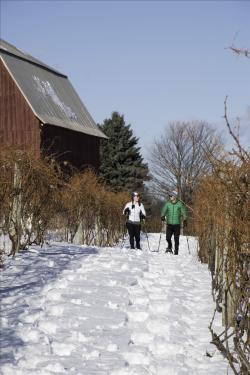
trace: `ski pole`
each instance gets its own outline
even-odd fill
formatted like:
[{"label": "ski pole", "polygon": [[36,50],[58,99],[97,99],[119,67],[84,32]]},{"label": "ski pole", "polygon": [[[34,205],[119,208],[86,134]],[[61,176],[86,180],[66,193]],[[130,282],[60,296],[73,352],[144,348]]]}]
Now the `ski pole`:
[{"label": "ski pole", "polygon": [[160,236],[159,241],[157,252],[159,252],[160,245],[162,232],[160,232]]},{"label": "ski pole", "polygon": [[145,225],[145,222],[144,224],[144,228],[147,240],[148,246],[149,251],[152,251],[150,249],[148,236]]},{"label": "ski pole", "polygon": [[189,254],[191,254],[190,249],[189,242],[187,234],[186,237],[187,241],[188,249]]},{"label": "ski pole", "polygon": [[159,252],[159,251],[161,240],[162,233],[163,227],[162,225],[161,229],[159,241],[158,246],[157,252]]},{"label": "ski pole", "polygon": [[147,231],[146,233],[145,231],[146,235],[148,246],[149,251],[152,251],[150,249],[148,236]]}]

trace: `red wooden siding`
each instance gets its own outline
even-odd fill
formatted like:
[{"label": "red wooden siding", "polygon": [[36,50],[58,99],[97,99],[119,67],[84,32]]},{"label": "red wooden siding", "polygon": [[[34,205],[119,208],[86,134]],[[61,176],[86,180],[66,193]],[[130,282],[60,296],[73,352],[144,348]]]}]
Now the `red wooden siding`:
[{"label": "red wooden siding", "polygon": [[0,145],[14,145],[26,149],[28,148],[34,150],[38,155],[40,152],[40,136],[39,121],[33,113],[30,107],[23,96],[21,92],[12,78],[1,60],[0,61]]},{"label": "red wooden siding", "polygon": [[68,129],[50,125],[44,125],[42,129],[41,136],[41,146],[43,150],[45,150],[47,154],[51,154],[56,156],[61,161],[67,161],[77,168],[82,169],[91,166],[97,171],[98,171],[100,163],[100,157],[99,153],[100,145],[100,138],[77,132],[68,130]]},{"label": "red wooden siding", "polygon": [[34,114],[22,93],[9,73],[2,61],[0,59],[0,147],[3,145],[17,146],[23,149],[32,149],[39,155],[42,150],[49,154],[55,155],[61,161],[69,161],[75,168],[82,169],[91,166],[98,172],[100,161],[100,157],[99,153],[100,147],[100,138],[60,127],[46,124],[41,127],[40,122]]}]

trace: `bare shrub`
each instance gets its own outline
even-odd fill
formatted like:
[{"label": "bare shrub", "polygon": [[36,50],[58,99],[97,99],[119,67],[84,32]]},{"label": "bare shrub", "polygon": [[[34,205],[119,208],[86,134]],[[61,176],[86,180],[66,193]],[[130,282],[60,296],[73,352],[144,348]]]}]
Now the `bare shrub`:
[{"label": "bare shrub", "polygon": [[97,179],[94,173],[89,170],[84,173],[80,174],[74,174],[65,186],[62,192],[62,212],[65,218],[65,225],[69,232],[69,236],[68,240],[73,243],[73,241],[81,222],[84,216],[86,218],[85,225],[86,229],[93,226],[94,221],[90,219],[94,213],[95,195],[95,191],[97,183]]},{"label": "bare shrub", "polygon": [[82,173],[75,173],[67,180],[65,175],[63,176],[58,165],[53,159],[36,157],[33,153],[8,148],[0,151],[0,198],[2,203],[0,213],[0,233],[9,236],[12,246],[10,256],[33,243],[43,245],[47,231],[59,230],[66,232],[66,240],[73,242],[78,233],[78,242],[91,245],[108,246],[115,244],[122,237],[124,230],[124,219],[122,215],[122,209],[128,198],[127,193],[114,193],[99,183],[97,176],[92,170],[86,170]]},{"label": "bare shrub", "polygon": [[99,224],[98,222],[99,230],[99,244],[105,246],[111,246],[117,243],[122,236],[124,232],[124,224],[125,226],[124,218],[122,215],[122,209],[125,203],[128,199],[128,194],[123,192],[117,193],[105,189],[101,189],[99,196]]},{"label": "bare shrub", "polygon": [[212,336],[212,341],[227,358],[234,373],[245,375],[250,373],[250,268],[250,154],[242,148],[237,140],[236,145],[237,149],[232,152],[228,160],[220,160],[214,161],[211,175],[203,178],[195,192],[194,201],[194,212],[196,233],[199,239],[199,256],[202,262],[207,262],[212,275],[213,296],[216,303],[216,312],[222,312],[224,330],[218,335],[213,328],[213,319],[210,325],[210,329]]},{"label": "bare shrub", "polygon": [[115,193],[110,191],[105,187],[99,183],[98,178],[92,170],[88,170],[79,174],[75,174],[66,185],[62,193],[62,198],[63,214],[65,218],[65,223],[69,233],[68,241],[73,242],[77,233],[80,233],[80,242],[82,243],[102,246],[111,245],[115,243],[121,235],[123,228],[123,219],[121,213],[122,208],[127,197],[126,193]]},{"label": "bare shrub", "polygon": [[0,228],[3,234],[8,235],[12,244],[11,255],[15,255],[16,252],[24,248],[31,243],[42,245],[44,240],[44,234],[49,225],[51,218],[55,215],[56,208],[59,178],[55,172],[54,165],[47,160],[38,158],[31,152],[26,152],[10,148],[2,149],[0,153],[0,168],[1,172],[0,179],[0,198],[2,203],[0,217]]}]

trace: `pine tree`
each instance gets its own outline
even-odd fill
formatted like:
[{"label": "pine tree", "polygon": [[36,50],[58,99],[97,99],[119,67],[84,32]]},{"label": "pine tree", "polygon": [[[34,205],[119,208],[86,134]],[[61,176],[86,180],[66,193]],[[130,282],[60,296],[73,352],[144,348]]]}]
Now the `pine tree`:
[{"label": "pine tree", "polygon": [[143,182],[148,179],[148,168],[147,164],[143,162],[143,158],[140,154],[140,147],[137,146],[139,140],[134,136],[130,125],[125,125],[124,117],[117,112],[113,112],[110,119],[105,119],[103,124],[99,125],[100,129],[110,138],[107,140],[102,140],[101,149],[101,157],[100,176],[103,181],[110,185],[113,191],[136,191],[134,190],[143,191]]}]

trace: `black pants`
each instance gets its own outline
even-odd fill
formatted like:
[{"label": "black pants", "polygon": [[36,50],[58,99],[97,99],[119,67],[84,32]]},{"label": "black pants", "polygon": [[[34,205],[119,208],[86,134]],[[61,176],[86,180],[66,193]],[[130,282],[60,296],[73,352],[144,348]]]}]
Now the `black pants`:
[{"label": "black pants", "polygon": [[134,243],[134,238],[136,242],[136,248],[139,249],[140,249],[140,237],[141,225],[139,224],[134,224],[128,221],[126,225],[128,230],[130,243],[131,248],[135,248]]},{"label": "black pants", "polygon": [[179,244],[180,228],[180,224],[167,224],[166,239],[168,243],[168,248],[171,249],[172,249],[172,242],[171,240],[173,233],[174,235],[175,249],[175,253],[178,254],[179,248]]}]

